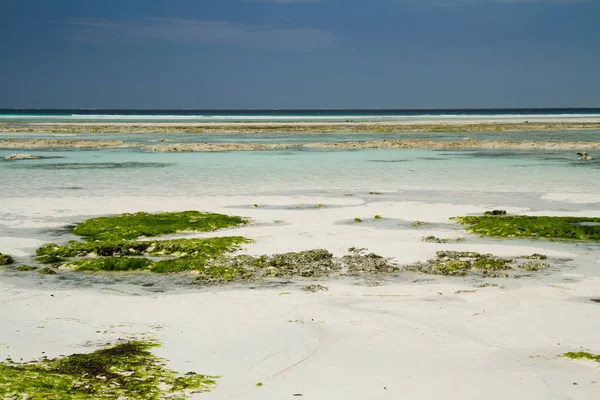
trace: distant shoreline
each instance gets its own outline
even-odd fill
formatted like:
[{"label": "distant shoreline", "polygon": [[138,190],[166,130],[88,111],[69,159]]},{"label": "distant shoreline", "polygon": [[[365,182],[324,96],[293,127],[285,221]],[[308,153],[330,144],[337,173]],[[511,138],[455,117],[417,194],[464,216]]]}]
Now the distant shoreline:
[{"label": "distant shoreline", "polygon": [[467,122],[463,121],[379,122],[256,122],[249,123],[243,122],[213,123],[163,122],[113,122],[37,123],[18,121],[4,121],[0,123],[0,132],[75,133],[103,133],[108,134],[131,133],[280,133],[344,133],[395,132],[399,133],[410,132],[486,132],[531,131],[584,130],[600,130],[600,121],[596,118],[591,118],[575,122],[563,122],[558,118],[542,122],[506,122],[473,120]]},{"label": "distant shoreline", "polygon": [[600,149],[600,141],[519,141],[466,139],[457,141],[413,139],[407,140],[381,140],[334,142],[323,142],[300,144],[229,143],[180,143],[172,142],[161,144],[148,145],[140,143],[117,140],[69,139],[5,139],[0,141],[0,149],[26,150],[41,149],[109,149],[136,148],[147,151],[162,152],[197,152],[278,150],[299,148],[328,149],[472,149],[486,149],[543,150],[576,150],[583,151]]}]

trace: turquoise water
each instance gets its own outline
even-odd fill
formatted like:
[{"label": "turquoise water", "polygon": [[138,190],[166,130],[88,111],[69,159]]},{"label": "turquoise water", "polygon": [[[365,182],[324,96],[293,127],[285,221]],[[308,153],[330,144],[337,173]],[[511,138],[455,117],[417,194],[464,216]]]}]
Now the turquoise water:
[{"label": "turquoise water", "polygon": [[[470,150],[455,151],[410,149],[328,150],[294,149],[290,150],[199,153],[155,153],[129,149],[112,150],[58,150],[34,151],[38,155],[57,158],[16,161],[0,161],[0,197],[91,196],[137,195],[183,196],[221,194],[279,194],[305,192],[346,192],[380,190],[390,191],[423,190],[535,193],[552,192],[599,192],[600,158],[590,161],[578,161],[574,151]],[[16,152],[13,150],[0,150],[0,158]]]}]

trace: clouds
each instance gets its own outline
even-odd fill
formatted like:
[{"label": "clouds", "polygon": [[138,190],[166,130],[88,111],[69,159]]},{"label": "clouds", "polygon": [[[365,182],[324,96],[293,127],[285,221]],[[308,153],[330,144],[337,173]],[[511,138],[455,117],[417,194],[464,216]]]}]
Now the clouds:
[{"label": "clouds", "polygon": [[76,28],[79,34],[83,34],[89,38],[108,40],[135,39],[156,40],[180,43],[196,43],[217,46],[230,46],[258,50],[307,52],[334,47],[340,39],[326,30],[315,28],[272,28],[267,26],[237,23],[223,20],[201,20],[177,18],[163,18],[153,17],[130,20],[78,19],[65,22]]}]

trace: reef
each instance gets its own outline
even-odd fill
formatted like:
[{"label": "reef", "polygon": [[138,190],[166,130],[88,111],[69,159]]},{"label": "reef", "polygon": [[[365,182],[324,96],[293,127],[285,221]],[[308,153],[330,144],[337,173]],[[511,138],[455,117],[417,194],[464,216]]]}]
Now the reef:
[{"label": "reef", "polygon": [[15,123],[8,121],[0,125],[0,132],[42,132],[65,133],[105,133],[109,134],[130,133],[291,133],[365,132],[474,132],[535,131],[580,130],[595,130],[600,129],[600,123],[594,122],[567,123],[563,122],[546,123],[542,122],[516,123],[434,123],[422,123],[421,124],[364,122],[294,123],[227,123],[223,124],[215,123],[52,123]]},{"label": "reef", "polygon": [[206,392],[214,388],[219,377],[202,375],[191,372],[181,374],[167,368],[164,360],[151,353],[150,349],[159,345],[152,342],[130,341],[108,347],[86,354],[74,354],[54,359],[44,359],[23,363],[16,363],[9,359],[0,364],[0,398],[7,399],[144,399],[152,400],[167,399],[187,399],[191,393]]},{"label": "reef", "polygon": [[506,258],[500,257],[490,254],[482,254],[474,252],[444,251],[438,251],[435,258],[429,260],[423,263],[418,263],[405,268],[410,271],[419,272],[427,274],[453,276],[465,276],[469,274],[473,274],[491,278],[506,278],[515,273],[517,268],[532,272],[535,271],[540,271],[549,267],[549,264],[538,261],[528,261],[532,256],[524,256],[513,258]]},{"label": "reef", "polygon": [[518,238],[543,238],[559,240],[600,241],[600,218],[582,217],[559,217],[537,216],[468,216],[451,218],[459,223],[467,226],[466,230],[472,233],[484,236]]},{"label": "reef", "polygon": [[[322,142],[302,144],[230,143],[175,143],[148,145],[141,143],[114,140],[74,139],[5,139],[0,141],[0,149],[64,149],[68,148],[83,149],[108,149],[135,148],[146,151],[167,152],[200,152],[233,151],[281,150],[302,148],[333,149],[484,149],[498,150],[503,149],[526,150],[572,150],[584,148],[592,150],[600,150],[600,143],[592,141],[518,141],[482,139],[446,140],[417,139],[395,140],[390,139],[342,142]],[[383,194],[376,192],[369,192],[373,195]]]}]

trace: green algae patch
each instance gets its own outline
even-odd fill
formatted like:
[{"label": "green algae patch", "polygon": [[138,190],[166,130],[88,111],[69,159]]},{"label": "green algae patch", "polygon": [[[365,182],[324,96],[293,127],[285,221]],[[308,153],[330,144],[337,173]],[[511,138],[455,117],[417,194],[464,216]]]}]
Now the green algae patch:
[{"label": "green algae patch", "polygon": [[576,360],[587,360],[596,362],[600,363],[600,355],[587,352],[568,352],[561,355],[562,357],[571,359]]},{"label": "green algae patch", "polygon": [[102,257],[100,258],[93,258],[74,261],[67,264],[67,265],[71,266],[78,271],[132,271],[145,270],[152,265],[152,261],[146,258],[122,257]]},{"label": "green algae patch", "polygon": [[247,224],[248,220],[242,217],[211,213],[206,213],[195,211],[186,211],[182,212],[154,213],[156,214],[141,212],[110,217],[91,218],[75,226],[73,233],[91,240],[129,240],[141,237],[152,237],[186,231],[192,231],[205,232]]},{"label": "green algae patch", "polygon": [[116,240],[84,242],[70,241],[67,245],[60,246],[52,243],[46,244],[36,250],[36,254],[41,263],[48,259],[52,263],[63,261],[67,258],[91,256],[114,257],[152,255],[157,256],[174,255],[204,254],[210,257],[214,257],[218,254],[238,249],[240,245],[252,242],[245,238],[237,236],[226,237],[187,239],[181,239],[146,241],[134,241],[130,240],[114,241]]},{"label": "green algae patch", "polygon": [[42,263],[49,259],[54,266],[63,266],[72,268],[77,271],[142,271],[146,270],[159,273],[191,271],[198,271],[203,272],[210,263],[230,253],[240,249],[243,244],[250,243],[249,239],[237,236],[226,237],[145,241],[111,241],[79,242],[73,241],[63,246],[48,244],[37,249],[38,261]]},{"label": "green algae patch", "polygon": [[38,270],[38,268],[34,266],[24,265],[17,267],[17,270],[23,272],[33,271]]},{"label": "green algae patch", "polygon": [[13,257],[9,255],[1,253],[0,254],[0,265],[9,265],[13,263],[14,261]]},{"label": "green algae patch", "polygon": [[215,387],[217,377],[197,374],[190,372],[184,375],[166,368],[164,360],[152,354],[149,349],[158,345],[150,342],[132,341],[101,349],[89,354],[77,354],[55,359],[44,359],[27,363],[16,363],[10,362],[0,363],[0,398],[21,399],[144,399],[156,400],[165,399],[186,399],[192,393],[209,391]]},{"label": "green algae patch", "polygon": [[115,216],[89,219],[75,226],[71,232],[88,240],[84,241],[71,241],[64,245],[49,243],[42,246],[36,250],[37,261],[43,264],[50,264],[56,267],[67,266],[79,271],[138,271],[147,270],[160,273],[197,270],[202,270],[209,262],[241,248],[241,244],[250,243],[251,240],[238,236],[189,239],[155,240],[138,240],[142,237],[152,237],[186,231],[210,231],[247,224],[249,220],[241,217],[193,211],[151,214],[142,212]]},{"label": "green algae patch", "polygon": [[451,218],[461,224],[469,226],[465,229],[472,233],[485,236],[498,237],[531,238],[544,238],[560,240],[600,241],[600,218],[584,217],[558,217],[536,216],[468,216],[466,217],[457,217]]},{"label": "green algae patch", "polygon": [[[481,254],[474,252],[444,251],[438,251],[435,258],[423,263],[418,263],[405,268],[409,271],[419,272],[427,274],[453,276],[465,276],[471,274],[475,274],[490,278],[508,278],[510,274],[515,272],[515,267],[532,272],[544,270],[549,267],[549,264],[536,260],[530,260],[532,256],[539,256],[537,255],[516,257],[515,259],[495,256],[491,254]],[[545,266],[537,268],[530,267],[530,264],[537,264],[539,262]]]}]

